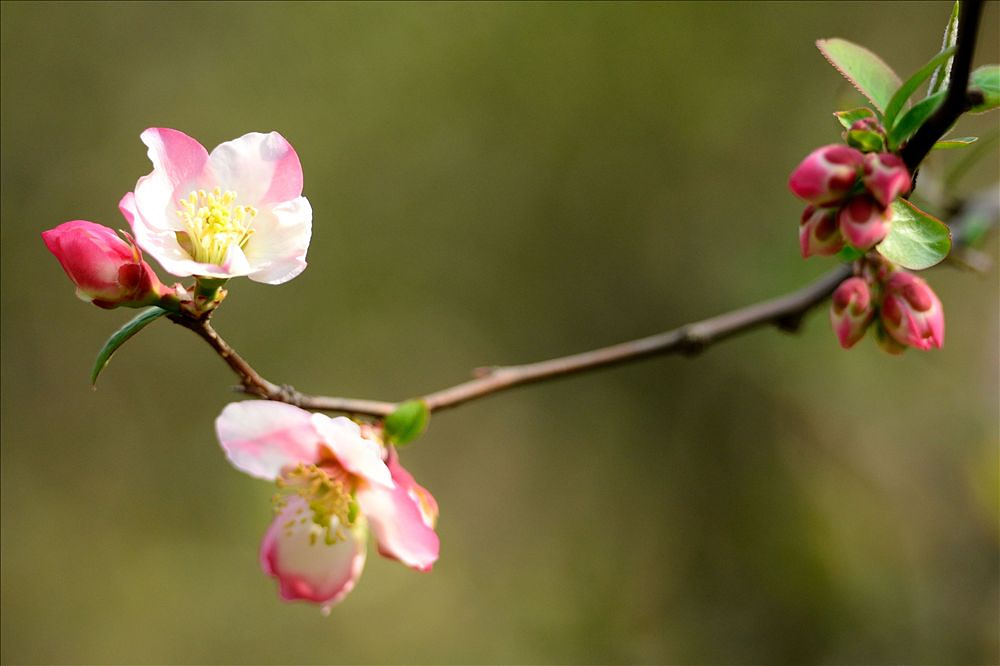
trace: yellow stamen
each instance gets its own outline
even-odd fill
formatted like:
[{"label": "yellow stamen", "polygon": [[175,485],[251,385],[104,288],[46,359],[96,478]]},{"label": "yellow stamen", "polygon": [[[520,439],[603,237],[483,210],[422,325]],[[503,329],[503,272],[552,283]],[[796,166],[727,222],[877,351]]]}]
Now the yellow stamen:
[{"label": "yellow stamen", "polygon": [[223,192],[217,187],[210,192],[196,190],[177,202],[180,207],[176,212],[187,231],[177,231],[177,239],[181,246],[195,261],[218,265],[222,264],[230,248],[235,245],[243,249],[253,232],[252,223],[258,212],[253,206],[235,204],[237,194],[232,191]]},{"label": "yellow stamen", "polygon": [[[357,514],[355,502],[343,480],[331,478],[327,471],[312,464],[300,464],[296,467],[283,473],[276,481],[278,488],[286,494],[276,494],[273,500],[278,511],[287,504],[288,495],[294,493],[305,501],[312,515],[311,521],[317,529],[312,530],[309,537],[311,545],[316,543],[318,534],[323,534],[325,544],[331,545],[347,538],[342,529],[351,527]],[[284,526],[290,530],[296,522],[306,523],[308,519],[304,516],[297,521],[293,518]]]}]

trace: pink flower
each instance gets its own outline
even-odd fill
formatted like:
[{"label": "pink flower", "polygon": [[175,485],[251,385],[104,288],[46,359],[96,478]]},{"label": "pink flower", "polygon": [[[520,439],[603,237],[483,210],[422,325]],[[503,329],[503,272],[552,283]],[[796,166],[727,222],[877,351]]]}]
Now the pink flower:
[{"label": "pink flower", "polygon": [[800,223],[799,235],[801,252],[804,259],[810,256],[827,256],[835,254],[843,248],[844,242],[837,223],[837,210],[830,208],[818,208],[810,205],[804,210]]},{"label": "pink flower", "polygon": [[897,155],[890,153],[869,153],[864,156],[863,179],[866,188],[883,207],[889,206],[897,197],[910,191],[911,183],[911,177],[902,159]]},{"label": "pink flower", "polygon": [[138,180],[134,193],[129,192],[119,205],[131,225],[138,244],[172,274],[180,276],[192,275],[224,279],[239,276],[270,284],[278,284],[296,277],[306,266],[305,258],[311,234],[312,213],[308,200],[302,196],[302,173],[298,156],[290,144],[276,131],[269,134],[251,133],[217,146],[210,154],[194,139],[175,129],[149,128],[141,134],[154,170]]},{"label": "pink flower", "polygon": [[789,187],[795,195],[816,206],[828,206],[838,202],[848,195],[856,181],[864,159],[861,151],[839,144],[834,144],[819,148],[808,155],[791,174],[789,181]]},{"label": "pink flower", "polygon": [[893,273],[885,285],[885,295],[882,306],[881,319],[886,331],[900,344],[923,350],[942,347],[944,340],[944,316],[942,306],[937,296],[924,280],[910,273],[901,270]]},{"label": "pink flower", "polygon": [[252,401],[227,404],[216,421],[217,435],[228,458],[236,468],[258,478],[274,480],[285,493],[278,513],[261,543],[260,559],[265,572],[278,579],[281,596],[287,600],[305,600],[321,604],[325,612],[344,598],[355,585],[364,567],[368,528],[374,533],[380,554],[419,571],[429,571],[438,557],[439,541],[434,529],[437,516],[437,502],[398,463],[394,449],[385,450],[373,433],[344,417],[332,418],[278,402]]},{"label": "pink flower", "polygon": [[860,277],[851,277],[841,283],[833,293],[830,314],[831,324],[842,347],[847,350],[863,337],[873,317],[874,311],[869,285]]},{"label": "pink flower", "polygon": [[43,240],[75,285],[78,297],[106,309],[118,307],[141,307],[154,304],[170,291],[159,280],[130,238],[124,240],[111,229],[89,221],[73,220],[42,233]]},{"label": "pink flower", "polygon": [[839,212],[838,219],[841,234],[850,245],[859,250],[866,251],[883,240],[888,232],[890,224],[890,209],[886,209],[868,195],[859,195],[851,199]]}]

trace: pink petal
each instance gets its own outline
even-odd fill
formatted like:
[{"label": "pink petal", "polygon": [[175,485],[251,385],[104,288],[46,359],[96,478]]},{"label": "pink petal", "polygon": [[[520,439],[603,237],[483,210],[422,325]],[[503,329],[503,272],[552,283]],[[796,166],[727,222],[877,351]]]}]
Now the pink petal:
[{"label": "pink petal", "polygon": [[363,570],[366,557],[367,530],[362,517],[352,528],[341,530],[345,538],[333,544],[326,544],[322,532],[313,522],[311,513],[301,497],[291,497],[285,507],[273,520],[261,542],[260,559],[264,572],[278,579],[280,595],[286,600],[302,600],[323,604],[323,611],[327,612],[353,589]]},{"label": "pink petal", "polygon": [[368,481],[392,489],[394,485],[389,469],[382,460],[381,449],[379,443],[361,436],[361,430],[358,424],[343,416],[331,418],[323,414],[312,414],[312,423],[322,442],[328,448],[347,471]]},{"label": "pink petal", "polygon": [[266,134],[253,132],[215,147],[210,156],[211,168],[222,188],[236,191],[240,202],[260,206],[290,200],[301,195],[303,180],[301,167],[297,154],[290,144],[277,132]]},{"label": "pink petal", "polygon": [[319,439],[309,412],[287,404],[269,401],[245,401],[227,404],[216,421],[216,429],[219,440],[230,462],[238,469],[254,477],[272,480],[278,476],[283,468],[301,463],[315,463],[319,456]]},{"label": "pink petal", "polygon": [[267,209],[261,210],[254,222],[254,232],[245,249],[248,261],[254,268],[248,275],[252,280],[269,284],[280,284],[297,276],[306,266],[306,255],[311,237],[312,210],[306,197],[298,197]]},{"label": "pink petal", "polygon": [[[140,135],[141,140],[148,146],[148,155],[154,166],[154,171],[163,174],[175,190],[180,186],[201,181],[209,156],[206,150],[198,141],[178,130],[163,128],[149,128]],[[186,189],[196,189],[194,186]]]},{"label": "pink petal", "polygon": [[[381,555],[391,558],[419,571],[429,571],[439,556],[439,538],[432,526],[438,506],[428,492],[416,484],[404,469],[395,463],[393,478],[396,482],[396,487],[390,490],[377,486],[371,486],[357,490],[357,499],[362,512],[368,520],[374,533]],[[414,489],[418,489],[426,496],[421,499]]]}]

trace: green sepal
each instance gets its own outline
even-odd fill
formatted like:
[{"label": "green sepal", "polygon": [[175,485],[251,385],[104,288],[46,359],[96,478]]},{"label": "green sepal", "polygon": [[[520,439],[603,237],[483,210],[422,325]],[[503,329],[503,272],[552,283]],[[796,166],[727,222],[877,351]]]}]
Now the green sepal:
[{"label": "green sepal", "polygon": [[817,40],[816,44],[823,55],[840,73],[880,111],[884,110],[902,83],[898,75],[877,55],[865,48],[840,38]]},{"label": "green sepal", "polygon": [[897,199],[891,205],[892,215],[890,230],[884,240],[876,246],[876,250],[887,259],[908,269],[917,270],[928,268],[942,261],[948,254],[951,248],[951,233],[949,227],[933,216],[921,210],[905,199]]},{"label": "green sepal", "polygon": [[167,310],[154,306],[142,311],[135,317],[129,321],[111,335],[97,354],[91,373],[91,385],[96,386],[97,378],[108,364],[113,354],[126,342],[146,326],[162,316],[168,314]]},{"label": "green sepal", "polygon": [[849,245],[845,245],[841,250],[836,253],[836,258],[843,263],[851,263],[864,256],[865,253]]},{"label": "green sepal", "polygon": [[[942,41],[942,50],[955,46],[957,42],[959,19],[960,1],[956,0],[952,8]],[[930,79],[928,87],[928,96],[932,95],[940,90],[946,89],[950,80],[950,58],[949,61],[941,64],[936,68]]]},{"label": "green sepal", "polygon": [[908,139],[934,112],[943,101],[947,91],[940,91],[920,101],[899,117],[895,125],[888,132],[888,140],[890,151],[894,151]]},{"label": "green sepal", "polygon": [[885,127],[891,129],[899,113],[903,108],[907,101],[921,84],[931,76],[937,68],[948,60],[954,53],[955,47],[951,46],[939,53],[900,86],[891,99],[885,111]]},{"label": "green sepal", "polygon": [[851,130],[846,133],[846,140],[849,145],[863,152],[883,152],[885,145],[885,141],[882,134],[868,130]]},{"label": "green sepal", "polygon": [[430,411],[423,400],[411,400],[402,403],[391,413],[385,419],[383,425],[386,442],[397,446],[404,445],[416,439],[426,430],[430,417]]},{"label": "green sepal", "polygon": [[968,146],[977,141],[978,137],[969,136],[971,137],[957,137],[939,140],[933,145],[932,150],[945,150],[959,148]]},{"label": "green sepal", "polygon": [[984,101],[970,109],[970,113],[983,113],[997,108],[1000,104],[1000,65],[988,65],[975,69],[970,75],[970,88],[978,90],[983,93]]},{"label": "green sepal", "polygon": [[854,109],[834,112],[833,114],[844,128],[849,130],[856,121],[866,118],[876,118],[876,113],[868,107],[859,107]]}]

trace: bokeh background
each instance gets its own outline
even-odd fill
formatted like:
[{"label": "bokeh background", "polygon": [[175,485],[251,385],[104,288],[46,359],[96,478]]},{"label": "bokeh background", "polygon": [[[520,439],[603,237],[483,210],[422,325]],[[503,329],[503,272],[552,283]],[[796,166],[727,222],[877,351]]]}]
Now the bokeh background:
[{"label": "bokeh background", "polygon": [[[298,150],[315,216],[309,270],[281,288],[236,280],[215,325],[265,376],[308,392],[396,400],[462,381],[475,366],[535,360],[638,337],[791,290],[821,274],[832,262],[799,259],[795,230],[801,206],[785,189],[787,174],[808,150],[839,139],[830,111],[855,100],[812,45],[818,37],[841,36],[874,48],[905,76],[936,52],[950,3],[409,4],[7,3],[2,4],[2,660],[8,663],[995,663],[998,658],[998,280],[944,267],[929,274],[948,311],[948,341],[943,351],[887,357],[869,339],[847,354],[840,350],[821,311],[796,336],[760,329],[692,358],[664,358],[501,394],[437,416],[403,461],[441,503],[442,558],[429,576],[372,555],[360,586],[327,618],[309,605],[282,603],[258,567],[256,549],[270,516],[271,487],[231,470],[214,439],[213,419],[233,395],[231,373],[196,337],[164,320],[121,349],[94,392],[86,380],[95,351],[133,312],[100,310],[80,302],[38,233],[78,217],[122,227],[116,201],[151,169],[137,135],[148,126],[178,127],[210,147],[246,132],[280,130]],[[998,62],[998,6],[988,4],[976,62]],[[957,189],[969,193],[999,179],[994,152]],[[996,115],[963,120],[962,135],[996,128]]]}]

